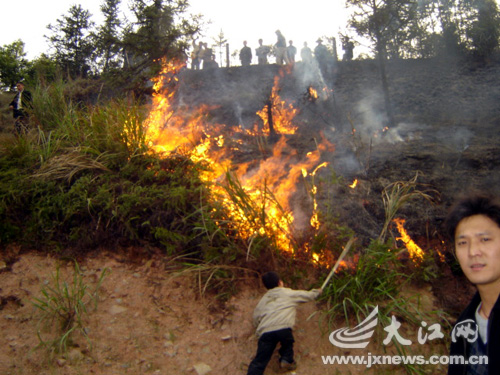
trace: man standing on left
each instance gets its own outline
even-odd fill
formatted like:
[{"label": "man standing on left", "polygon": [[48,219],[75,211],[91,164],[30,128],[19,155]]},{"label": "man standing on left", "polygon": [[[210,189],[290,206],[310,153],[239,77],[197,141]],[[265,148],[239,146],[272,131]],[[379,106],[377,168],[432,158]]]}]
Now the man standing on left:
[{"label": "man standing on left", "polygon": [[29,114],[26,110],[31,108],[32,98],[31,93],[25,89],[23,81],[19,81],[16,85],[18,91],[14,98],[10,104],[10,109],[13,110],[13,116],[15,120],[14,126],[16,135],[20,136],[27,133],[29,125]]}]

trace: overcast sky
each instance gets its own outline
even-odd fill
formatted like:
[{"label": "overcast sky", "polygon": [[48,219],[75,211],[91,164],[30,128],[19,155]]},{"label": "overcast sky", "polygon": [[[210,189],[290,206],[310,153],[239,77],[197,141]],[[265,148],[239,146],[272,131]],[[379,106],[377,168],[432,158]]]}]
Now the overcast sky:
[{"label": "overcast sky", "polygon": [[[242,47],[243,40],[247,40],[249,45],[253,50],[257,47],[259,38],[264,39],[264,44],[274,44],[276,40],[275,30],[280,29],[286,38],[293,41],[299,50],[305,40],[313,49],[319,36],[338,36],[339,31],[345,34],[346,13],[344,0],[237,0],[189,0],[191,14],[203,14],[206,21],[211,23],[207,25],[202,39],[211,44],[221,30],[230,44],[231,52]],[[44,35],[50,35],[47,25],[56,23],[57,19],[67,14],[72,5],[81,3],[83,9],[89,10],[95,23],[100,24],[103,18],[99,9],[103,0],[68,1],[64,0],[23,0],[22,2],[12,1],[3,1],[0,14],[0,47],[20,39],[24,42],[28,59],[32,59],[49,50]],[[123,7],[128,8],[128,0],[122,0]]]}]

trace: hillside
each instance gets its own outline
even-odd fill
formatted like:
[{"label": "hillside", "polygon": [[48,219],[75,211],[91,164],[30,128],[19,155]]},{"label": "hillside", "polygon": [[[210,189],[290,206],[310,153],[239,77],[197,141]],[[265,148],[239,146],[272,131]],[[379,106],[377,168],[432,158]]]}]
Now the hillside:
[{"label": "hillside", "polygon": [[[255,114],[268,103],[278,76],[280,98],[294,105],[297,133],[284,135],[286,167],[292,169],[292,161],[301,160],[325,142],[332,146],[321,150],[321,161],[329,165],[317,172],[319,207],[331,210],[331,217],[355,233],[361,246],[365,246],[380,233],[384,221],[383,188],[397,181],[408,181],[417,176],[420,189],[432,191],[433,201],[415,200],[402,207],[397,216],[406,220],[404,227],[423,250],[438,249],[445,255],[439,266],[440,279],[405,289],[409,298],[418,294],[427,312],[439,307],[455,318],[473,290],[456,271],[451,253],[443,241],[441,226],[446,210],[458,194],[471,189],[488,189],[500,194],[498,126],[500,121],[500,65],[495,63],[482,66],[433,60],[391,62],[388,68],[390,89],[396,124],[384,132],[383,97],[375,63],[371,60],[338,64],[328,77],[313,75],[299,63],[293,71],[282,71],[276,66],[221,69],[210,71],[183,71],[175,97],[175,109],[189,118],[200,106],[204,107],[203,124],[241,146],[228,155],[234,166],[246,163],[253,167],[272,158],[273,138],[262,141],[269,149],[245,142],[246,138],[228,128],[238,125],[247,130],[263,126],[261,118]],[[157,249],[117,248],[96,249],[79,261],[84,282],[93,287],[104,269],[110,270],[102,284],[96,309],[90,308],[84,322],[89,341],[80,334],[66,356],[57,354],[51,363],[43,349],[36,349],[39,312],[31,303],[51,281],[59,263],[63,275],[71,275],[72,263],[9,244],[1,249],[0,266],[0,346],[5,349],[0,356],[0,373],[4,374],[243,374],[256,349],[256,341],[251,324],[251,313],[263,291],[255,270],[260,270],[257,259],[235,280],[229,280],[233,295],[219,295],[206,285],[206,276],[196,272],[183,273],[174,260]],[[299,309],[296,336],[296,351],[299,362],[298,374],[318,374],[405,373],[403,369],[392,366],[367,371],[365,366],[329,366],[322,363],[321,356],[359,354],[333,346],[327,337],[332,330],[347,325],[342,319],[329,328],[323,313],[328,309],[324,303],[309,303]],[[309,211],[311,203],[304,182],[291,197],[291,207],[298,213]],[[325,269],[314,269],[293,286],[308,288],[320,278]],[[11,128],[7,111],[2,111],[2,133],[6,138]],[[395,354],[395,347],[382,348],[374,345],[361,353],[387,351]],[[437,353],[447,352],[443,341],[431,347]],[[307,220],[297,215],[296,226],[305,228]],[[427,373],[443,373],[443,367],[426,368]],[[390,235],[396,244],[397,230],[391,226]],[[265,374],[277,373],[275,362]],[[415,341],[417,332],[403,331]],[[312,95],[310,88],[317,90],[318,96]],[[10,95],[2,95],[5,103]]]},{"label": "hillside", "polygon": [[[440,225],[447,208],[459,193],[472,189],[487,189],[499,192],[500,175],[494,172],[499,165],[497,131],[500,121],[500,64],[492,63],[487,65],[463,64],[454,61],[434,60],[405,60],[390,62],[387,69],[390,91],[396,125],[386,131],[381,131],[386,125],[383,95],[376,62],[366,61],[339,62],[329,79],[317,76],[298,63],[292,73],[283,72],[276,66],[221,69],[216,71],[185,71],[181,81],[178,99],[187,108],[195,108],[203,104],[210,108],[207,118],[215,124],[239,124],[249,129],[261,120],[255,114],[265,106],[275,83],[275,77],[279,77],[279,95],[283,100],[293,103],[298,111],[294,119],[298,129],[296,137],[290,135],[289,147],[301,154],[314,150],[323,135],[335,148],[335,152],[323,153],[322,158],[347,182],[331,195],[342,221],[366,238],[375,238],[379,233],[384,214],[381,205],[381,192],[385,186],[396,181],[409,181],[419,172],[418,182],[439,192],[439,200],[430,207],[421,207],[417,201],[404,208],[402,214],[412,235],[428,241],[439,235]],[[235,162],[246,161],[253,156],[249,150],[233,156]],[[312,99],[308,93],[309,86],[319,91],[319,97]],[[345,189],[356,178],[359,182],[357,189]]]}]

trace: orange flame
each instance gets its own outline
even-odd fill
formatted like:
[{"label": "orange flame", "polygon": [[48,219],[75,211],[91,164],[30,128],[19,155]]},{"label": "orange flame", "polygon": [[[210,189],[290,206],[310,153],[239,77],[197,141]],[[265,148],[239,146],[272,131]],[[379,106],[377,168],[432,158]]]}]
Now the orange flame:
[{"label": "orange flame", "polygon": [[351,185],[348,186],[353,189],[356,188],[357,184],[358,184],[358,180],[356,178]]},{"label": "orange flame", "polygon": [[417,263],[423,261],[423,251],[411,238],[406,231],[404,227],[405,220],[401,218],[397,218],[393,220],[396,224],[401,237],[395,238],[404,242],[407,249],[412,260]]},{"label": "orange flame", "polygon": [[310,86],[309,85],[308,91],[309,97],[313,99],[318,99],[318,94],[317,90]]},{"label": "orange flame", "polygon": [[[320,226],[320,223],[318,215],[318,205],[316,196],[317,192],[317,187],[314,182],[314,178],[318,170],[323,167],[325,167],[329,164],[326,161],[315,168],[310,174],[313,178],[311,190],[311,195],[313,199],[313,212],[312,216],[310,220],[310,224],[314,229],[318,230]],[[308,175],[306,170],[304,168],[302,172],[302,173],[305,178]]]},{"label": "orange flame", "polygon": [[[176,83],[176,75],[181,67],[171,62],[165,62],[163,71],[155,82],[152,108],[146,121],[147,139],[152,149],[165,154],[181,152],[195,162],[203,161],[211,167],[200,176],[210,188],[213,197],[223,204],[229,216],[228,220],[242,238],[250,240],[257,235],[273,235],[279,248],[284,251],[292,251],[293,247],[292,228],[294,221],[290,199],[295,192],[301,175],[315,174],[325,163],[315,166],[319,163],[322,151],[333,150],[333,145],[323,138],[316,150],[299,159],[295,150],[289,148],[284,136],[275,144],[270,157],[234,166],[231,161],[230,147],[226,146],[227,140],[235,144],[231,136],[227,137],[223,134],[229,127],[206,122],[208,108],[203,106],[190,111],[184,108],[180,111],[172,104],[175,92],[172,88]],[[280,134],[294,134],[297,128],[292,121],[298,111],[279,97],[279,77],[275,77],[271,98],[271,107],[275,130]],[[227,177],[232,175],[253,204],[259,206],[259,214],[264,211],[267,218],[258,220],[252,218],[247,205],[236,202],[226,189],[229,183]],[[317,204],[314,200],[312,225],[317,229]],[[257,113],[268,126],[266,107]],[[245,131],[239,127],[233,126],[230,131],[252,135],[252,131]]]},{"label": "orange flame", "polygon": [[282,70],[279,75],[274,78],[274,83],[269,102],[270,103],[256,113],[263,121],[264,125],[264,130],[268,135],[270,126],[268,112],[270,109],[273,121],[274,130],[279,134],[295,134],[297,127],[292,124],[293,119],[297,113],[297,109],[294,108],[292,104],[288,104],[279,96],[280,86],[280,78],[282,78],[284,74]]}]

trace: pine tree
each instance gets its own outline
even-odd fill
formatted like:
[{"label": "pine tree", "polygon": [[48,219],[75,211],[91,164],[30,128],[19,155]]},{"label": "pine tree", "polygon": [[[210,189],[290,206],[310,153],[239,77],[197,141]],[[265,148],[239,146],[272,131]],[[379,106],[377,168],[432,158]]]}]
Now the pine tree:
[{"label": "pine tree", "polygon": [[80,5],[73,5],[69,10],[67,15],[63,15],[57,20],[55,25],[48,25],[47,28],[52,31],[52,35],[47,37],[49,44],[55,51],[53,56],[64,72],[70,77],[85,77],[90,73],[90,69],[94,47],[93,38],[91,33],[94,23],[90,20],[91,16],[88,10],[84,10]]},{"label": "pine tree", "polygon": [[103,72],[107,72],[122,65],[123,61],[122,55],[120,53],[122,50],[122,44],[120,30],[122,23],[119,17],[119,9],[121,0],[105,0],[100,9],[105,17],[103,25],[98,27],[96,37],[96,43],[97,47],[96,52],[96,57],[100,62],[101,68]]}]

